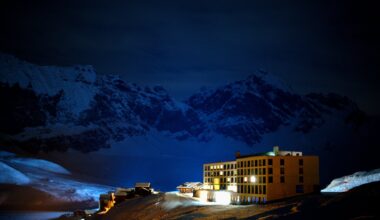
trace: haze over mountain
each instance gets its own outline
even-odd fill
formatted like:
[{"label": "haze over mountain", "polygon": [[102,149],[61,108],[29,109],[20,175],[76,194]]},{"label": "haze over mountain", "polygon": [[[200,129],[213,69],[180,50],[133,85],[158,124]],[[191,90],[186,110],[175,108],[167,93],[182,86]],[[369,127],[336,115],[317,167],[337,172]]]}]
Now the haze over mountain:
[{"label": "haze over mountain", "polygon": [[[330,167],[329,173],[321,173],[323,183],[331,178],[361,169],[374,168],[375,160],[369,147],[373,142],[374,132],[373,128],[377,126],[376,120],[367,115],[352,101],[347,97],[331,93],[327,94],[315,93],[300,95],[292,91],[287,85],[270,73],[258,71],[247,78],[216,88],[204,89],[183,101],[175,100],[162,86],[146,87],[123,81],[116,75],[97,75],[93,66],[83,65],[69,67],[39,66],[18,59],[12,55],[0,54],[0,102],[2,107],[0,111],[0,139],[2,148],[39,157],[47,157],[80,171],[106,179],[113,183],[125,183],[126,179],[133,183],[135,178],[149,180],[161,187],[172,188],[182,181],[201,180],[202,170],[201,165],[207,162],[234,158],[234,152],[251,153],[271,150],[272,145],[279,145],[286,149],[303,151],[308,154],[318,154],[321,158],[321,167]],[[105,166],[93,169],[94,160]],[[154,172],[163,169],[167,172],[164,177]],[[128,170],[128,175],[114,174]],[[81,166],[76,162],[75,158],[80,160]],[[335,157],[344,158],[338,162]],[[109,173],[110,169],[115,170],[113,174]]]}]

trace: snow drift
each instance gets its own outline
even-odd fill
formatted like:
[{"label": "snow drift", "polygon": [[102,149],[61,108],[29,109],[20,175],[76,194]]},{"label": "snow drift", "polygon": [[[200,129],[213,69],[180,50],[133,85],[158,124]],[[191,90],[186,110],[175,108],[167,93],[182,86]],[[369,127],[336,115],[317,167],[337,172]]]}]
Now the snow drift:
[{"label": "snow drift", "polygon": [[30,182],[30,180],[27,176],[15,169],[2,162],[0,162],[0,174],[1,172],[0,179],[0,183],[5,183],[21,185],[26,184]]},{"label": "snow drift", "polygon": [[3,151],[4,152],[0,152],[0,184],[13,184],[26,186],[34,188],[49,194],[55,198],[69,202],[90,201],[97,202],[99,194],[108,192],[114,188],[99,184],[94,184],[77,179],[65,168],[55,163],[46,160],[26,158],[19,157]]}]

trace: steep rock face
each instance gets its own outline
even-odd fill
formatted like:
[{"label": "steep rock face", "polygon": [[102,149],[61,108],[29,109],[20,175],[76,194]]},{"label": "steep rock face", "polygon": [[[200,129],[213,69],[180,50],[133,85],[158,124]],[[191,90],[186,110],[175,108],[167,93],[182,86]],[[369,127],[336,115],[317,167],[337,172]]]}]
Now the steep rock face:
[{"label": "steep rock face", "polygon": [[71,148],[87,152],[109,147],[115,142],[122,141],[129,137],[147,135],[152,129],[177,140],[192,140],[206,142],[212,139],[215,133],[233,139],[251,146],[260,142],[265,134],[272,133],[285,126],[290,131],[308,134],[324,124],[327,116],[338,115],[341,121],[358,126],[366,116],[348,98],[333,94],[310,94],[302,96],[295,93],[273,75],[260,71],[245,79],[217,88],[198,92],[184,102],[175,101],[161,86],[149,87],[142,87],[132,83],[125,82],[115,75],[97,76],[93,66],[58,67],[52,66],[38,66],[5,54],[0,54],[0,102],[3,106],[0,111],[0,122],[1,141],[2,145],[17,146],[30,151],[49,151],[53,150],[64,151]]}]

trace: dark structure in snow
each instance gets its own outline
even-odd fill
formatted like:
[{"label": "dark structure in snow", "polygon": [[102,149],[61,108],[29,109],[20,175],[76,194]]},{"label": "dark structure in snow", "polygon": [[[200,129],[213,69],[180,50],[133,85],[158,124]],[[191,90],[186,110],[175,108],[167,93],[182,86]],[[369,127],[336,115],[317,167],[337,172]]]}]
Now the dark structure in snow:
[{"label": "dark structure in snow", "polygon": [[151,183],[147,182],[142,182],[140,183],[136,183],[135,186],[135,193],[139,195],[148,195],[152,193],[153,189],[151,187]]}]

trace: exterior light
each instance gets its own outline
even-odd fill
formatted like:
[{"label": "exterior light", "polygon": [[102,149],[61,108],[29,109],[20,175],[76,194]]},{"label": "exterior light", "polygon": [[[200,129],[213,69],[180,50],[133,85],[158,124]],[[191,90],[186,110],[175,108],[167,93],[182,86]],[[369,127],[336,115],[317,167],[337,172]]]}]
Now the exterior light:
[{"label": "exterior light", "polygon": [[233,186],[227,186],[227,190],[230,191],[237,192],[237,186],[235,185]]},{"label": "exterior light", "polygon": [[200,196],[199,197],[201,201],[206,202],[207,202],[208,198],[208,191],[200,191]]},{"label": "exterior light", "polygon": [[215,194],[215,202],[222,205],[229,205],[231,201],[231,194],[230,192],[222,191],[216,191]]},{"label": "exterior light", "polygon": [[256,181],[256,177],[255,176],[251,176],[250,179],[250,180],[251,183],[255,183]]}]

